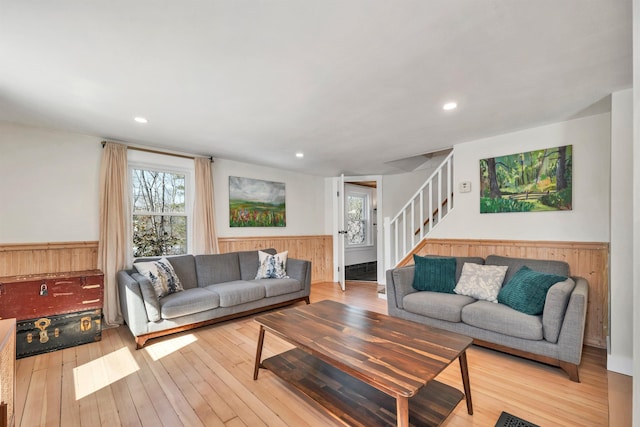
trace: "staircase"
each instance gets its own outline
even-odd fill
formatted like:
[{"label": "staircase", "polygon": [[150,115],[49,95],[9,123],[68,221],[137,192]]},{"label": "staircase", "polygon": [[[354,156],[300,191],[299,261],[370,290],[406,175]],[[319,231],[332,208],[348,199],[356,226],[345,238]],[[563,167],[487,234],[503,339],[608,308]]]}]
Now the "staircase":
[{"label": "staircase", "polygon": [[446,216],[453,208],[453,150],[443,161],[414,195],[398,213],[392,219],[384,217],[385,271],[401,264],[405,258],[409,257],[416,248],[425,238]]}]

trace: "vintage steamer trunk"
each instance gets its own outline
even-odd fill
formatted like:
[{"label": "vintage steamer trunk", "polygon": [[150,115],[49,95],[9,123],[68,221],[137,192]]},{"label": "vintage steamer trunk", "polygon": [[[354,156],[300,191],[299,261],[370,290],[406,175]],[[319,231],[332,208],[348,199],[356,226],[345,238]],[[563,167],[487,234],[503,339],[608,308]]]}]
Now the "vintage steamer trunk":
[{"label": "vintage steamer trunk", "polygon": [[103,287],[103,274],[98,270],[39,275],[17,276],[0,278],[0,318],[17,318],[16,354],[19,358],[100,340],[102,328]]}]

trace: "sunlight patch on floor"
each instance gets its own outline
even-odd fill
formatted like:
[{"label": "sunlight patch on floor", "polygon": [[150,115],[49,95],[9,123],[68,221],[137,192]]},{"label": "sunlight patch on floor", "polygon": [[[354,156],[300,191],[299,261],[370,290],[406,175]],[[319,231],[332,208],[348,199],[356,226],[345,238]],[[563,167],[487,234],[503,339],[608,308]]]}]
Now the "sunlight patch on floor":
[{"label": "sunlight patch on floor", "polygon": [[84,364],[73,369],[76,400],[79,400],[139,370],[139,366],[128,348],[124,347],[92,361]]},{"label": "sunlight patch on floor", "polygon": [[144,349],[151,357],[155,362],[170,354],[197,341],[195,334],[184,334],[186,335],[181,335],[174,338],[164,340],[145,347]]}]

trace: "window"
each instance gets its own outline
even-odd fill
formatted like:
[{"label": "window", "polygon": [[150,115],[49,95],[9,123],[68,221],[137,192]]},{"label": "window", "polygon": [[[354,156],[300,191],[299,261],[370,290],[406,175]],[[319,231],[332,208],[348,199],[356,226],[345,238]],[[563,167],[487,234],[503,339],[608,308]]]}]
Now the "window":
[{"label": "window", "polygon": [[347,246],[362,246],[370,244],[370,237],[369,216],[370,204],[368,194],[353,192],[346,192],[346,200]]},{"label": "window", "polygon": [[189,217],[186,201],[187,187],[187,172],[165,171],[133,167],[131,169],[132,196],[133,257],[175,255],[188,253],[187,239],[189,226]]}]

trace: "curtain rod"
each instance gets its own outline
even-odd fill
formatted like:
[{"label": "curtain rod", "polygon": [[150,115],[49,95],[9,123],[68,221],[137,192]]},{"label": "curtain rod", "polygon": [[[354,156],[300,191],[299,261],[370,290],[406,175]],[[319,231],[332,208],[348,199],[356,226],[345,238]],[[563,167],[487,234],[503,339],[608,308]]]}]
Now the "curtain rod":
[{"label": "curtain rod", "polygon": [[[132,150],[157,154],[172,156],[181,158],[192,159],[192,160],[199,157],[207,157],[205,156],[200,156],[181,154],[164,151],[147,148],[132,146],[126,145],[128,150]],[[208,156],[209,160],[213,163],[214,161],[212,156]],[[101,142],[103,149],[107,141],[102,141]]]}]

